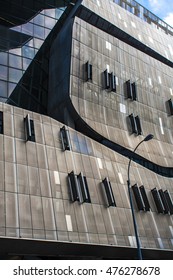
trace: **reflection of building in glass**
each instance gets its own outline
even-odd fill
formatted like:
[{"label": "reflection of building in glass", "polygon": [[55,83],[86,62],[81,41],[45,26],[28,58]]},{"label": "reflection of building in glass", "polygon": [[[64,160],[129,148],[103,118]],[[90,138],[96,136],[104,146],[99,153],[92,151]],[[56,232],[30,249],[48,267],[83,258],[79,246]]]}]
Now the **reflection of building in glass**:
[{"label": "reflection of building in glass", "polygon": [[[2,23],[0,35],[1,40],[0,47],[1,52],[0,55],[0,87],[1,91],[0,95],[1,101],[5,102],[21,78],[24,72],[28,67],[31,62],[34,58],[37,52],[50,32],[65,9],[64,4],[58,8],[52,7],[47,8],[40,11],[35,11],[30,7],[22,7],[25,8],[32,12],[33,10],[32,19],[27,18],[27,22],[21,20],[22,24],[16,26],[15,22],[11,21],[7,18],[9,17],[5,18],[3,14],[0,20],[5,19]],[[19,4],[16,3],[13,8],[19,10]],[[10,24],[7,29],[6,25]],[[22,13],[24,13],[23,11],[21,6]],[[7,37],[4,39],[5,35]],[[67,1],[63,1],[64,3]]]},{"label": "reflection of building in glass", "polygon": [[[134,205],[143,257],[147,259],[171,259],[173,246],[173,190],[172,185],[173,171],[172,160],[173,156],[172,119],[173,106],[172,57],[172,28],[134,1],[89,0],[77,1],[41,1],[32,1],[25,9],[14,1],[7,1],[11,7],[11,13],[6,5],[0,13],[1,18],[0,23],[0,94],[1,98],[0,109],[0,236],[2,257],[32,255],[30,256],[61,258],[136,259],[135,240],[127,188],[127,167],[129,158],[132,157],[131,178]],[[154,134],[154,140],[141,144],[136,155],[132,152],[135,146],[149,133]],[[32,7],[32,2],[38,4]],[[24,14],[19,15],[20,9]]]}]

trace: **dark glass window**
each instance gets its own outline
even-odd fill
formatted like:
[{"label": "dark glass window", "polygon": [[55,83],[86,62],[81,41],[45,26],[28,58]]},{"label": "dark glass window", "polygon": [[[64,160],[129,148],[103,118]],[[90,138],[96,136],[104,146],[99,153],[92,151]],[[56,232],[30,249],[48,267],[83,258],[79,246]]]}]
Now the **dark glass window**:
[{"label": "dark glass window", "polygon": [[133,113],[129,115],[131,125],[132,133],[138,134],[136,133],[138,133],[137,128],[137,126],[135,118]]},{"label": "dark glass window", "polygon": [[134,115],[133,113],[129,115],[131,125],[132,133],[134,133],[138,135],[141,135],[142,133],[142,128],[139,116],[137,115],[135,118]]},{"label": "dark glass window", "polygon": [[131,99],[133,100],[137,100],[137,90],[135,82],[131,83],[131,81],[129,80],[127,81],[126,82],[126,97]]},{"label": "dark glass window", "polygon": [[117,92],[116,91],[116,78],[114,74],[113,73],[113,72],[109,74],[110,83],[110,87],[111,91]]},{"label": "dark glass window", "polygon": [[73,170],[72,172],[68,174],[68,178],[70,191],[71,200],[72,202],[79,201],[79,203],[85,203],[83,202],[91,203],[90,194],[89,195],[89,190],[86,177],[82,174],[82,172],[78,175],[74,174]]},{"label": "dark glass window", "polygon": [[166,200],[167,200],[167,203],[169,207],[169,212],[172,216],[173,212],[173,203],[172,199],[168,190],[165,190],[164,192]]},{"label": "dark glass window", "polygon": [[113,75],[113,71],[112,73],[108,73],[108,72],[107,68],[104,72],[104,88],[106,89],[110,89],[108,90],[116,92],[116,78],[114,74]]},{"label": "dark glass window", "polygon": [[3,134],[3,112],[0,111],[0,134]]},{"label": "dark glass window", "polygon": [[64,125],[61,129],[60,127],[60,131],[61,139],[64,152],[66,150],[71,150],[70,140],[69,133],[69,132],[65,127]]},{"label": "dark glass window", "polygon": [[138,115],[135,117],[135,118],[137,129],[137,134],[140,135],[142,134],[142,129],[140,119]]},{"label": "dark glass window", "polygon": [[92,81],[92,66],[88,61],[86,64],[86,81]]},{"label": "dark glass window", "polygon": [[26,141],[30,141],[35,142],[35,136],[34,123],[32,119],[31,121],[29,114],[24,118],[25,130]]},{"label": "dark glass window", "polygon": [[83,202],[86,202],[91,203],[91,201],[89,191],[86,177],[82,175],[84,174],[81,173],[77,176],[81,191],[83,200]]},{"label": "dark glass window", "polygon": [[114,195],[112,189],[111,184],[108,178],[106,177],[102,182],[104,187],[104,191],[107,202],[108,207],[111,206],[117,207],[116,206]]},{"label": "dark glass window", "polygon": [[151,190],[155,204],[158,211],[158,213],[165,213],[165,209],[163,204],[159,193],[157,189],[155,188]]},{"label": "dark glass window", "polygon": [[173,115],[173,103],[172,99],[169,99],[168,102],[169,107],[170,115]]},{"label": "dark glass window", "polygon": [[136,202],[139,210],[144,210],[145,212],[145,205],[143,199],[143,198],[137,184],[136,184],[132,186],[132,188]]},{"label": "dark glass window", "polygon": [[167,200],[165,194],[161,188],[159,191],[160,197],[162,201],[164,208],[164,213],[167,214],[169,213],[169,206],[167,202]]},{"label": "dark glass window", "polygon": [[150,206],[146,193],[144,186],[143,185],[139,187],[140,192],[142,196],[145,207],[145,211],[150,211]]}]

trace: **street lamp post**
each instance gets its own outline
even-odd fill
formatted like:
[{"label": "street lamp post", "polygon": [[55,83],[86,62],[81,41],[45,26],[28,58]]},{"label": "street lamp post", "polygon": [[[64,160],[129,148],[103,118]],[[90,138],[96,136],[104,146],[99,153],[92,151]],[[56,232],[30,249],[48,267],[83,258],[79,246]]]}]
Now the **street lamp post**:
[{"label": "street lamp post", "polygon": [[[138,232],[136,220],[135,216],[133,203],[132,196],[131,188],[130,177],[130,169],[132,157],[130,157],[128,165],[128,173],[127,171],[128,177],[127,183],[129,196],[130,205],[132,216],[133,223],[135,235],[137,247],[138,259],[141,260],[142,260],[142,253],[140,245],[139,237]],[[151,140],[154,136],[151,134],[148,135],[140,142],[138,144],[135,148],[133,152],[135,152],[139,146],[140,145],[144,142],[147,141]]]}]

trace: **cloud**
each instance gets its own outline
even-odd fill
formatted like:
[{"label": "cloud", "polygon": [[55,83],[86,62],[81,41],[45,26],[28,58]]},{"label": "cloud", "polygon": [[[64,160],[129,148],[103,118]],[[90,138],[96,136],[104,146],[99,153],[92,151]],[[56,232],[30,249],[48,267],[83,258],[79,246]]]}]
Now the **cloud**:
[{"label": "cloud", "polygon": [[163,6],[164,5],[164,1],[160,0],[148,0],[150,6],[154,12],[158,12]]},{"label": "cloud", "polygon": [[167,14],[163,19],[164,21],[173,27],[173,12],[171,12]]}]

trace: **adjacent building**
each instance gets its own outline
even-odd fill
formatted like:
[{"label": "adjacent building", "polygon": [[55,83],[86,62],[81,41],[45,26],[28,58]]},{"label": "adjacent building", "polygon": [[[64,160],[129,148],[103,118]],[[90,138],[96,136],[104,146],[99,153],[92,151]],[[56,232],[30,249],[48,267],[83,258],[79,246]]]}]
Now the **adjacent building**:
[{"label": "adjacent building", "polygon": [[[127,170],[129,159],[132,159],[130,175],[135,215],[143,259],[173,259],[173,116],[173,46],[173,29],[134,0],[124,0],[40,1],[9,1],[1,6],[0,17],[0,176],[0,227],[1,259],[9,258],[100,259],[137,259],[136,242],[127,185]],[[152,141],[142,143],[135,154],[133,150],[149,134],[155,135]]]}]

